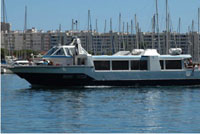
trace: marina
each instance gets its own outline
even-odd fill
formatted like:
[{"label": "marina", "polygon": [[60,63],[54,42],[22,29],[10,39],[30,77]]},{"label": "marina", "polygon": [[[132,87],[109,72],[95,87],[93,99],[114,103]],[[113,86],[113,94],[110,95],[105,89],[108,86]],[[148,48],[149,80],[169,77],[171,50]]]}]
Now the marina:
[{"label": "marina", "polygon": [[67,0],[54,1],[44,0],[40,1],[30,0],[26,0],[19,2],[11,0],[1,0],[1,62],[0,66],[1,70],[1,132],[4,133],[200,133],[200,31],[200,0],[191,1],[185,0],[159,0],[128,0],[124,1],[120,0],[104,0],[92,2],[89,0]]}]

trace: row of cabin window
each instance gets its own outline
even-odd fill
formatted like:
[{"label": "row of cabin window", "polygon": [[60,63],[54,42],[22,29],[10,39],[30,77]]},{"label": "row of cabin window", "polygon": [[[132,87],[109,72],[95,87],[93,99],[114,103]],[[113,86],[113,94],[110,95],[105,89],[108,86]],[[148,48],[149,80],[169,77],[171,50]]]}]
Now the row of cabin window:
[{"label": "row of cabin window", "polygon": [[[129,61],[111,61],[112,63],[112,70],[129,70]],[[147,70],[147,60],[143,60],[139,61],[139,60],[137,61],[131,61],[131,70]],[[110,63],[110,61],[94,61],[95,69],[96,70],[111,70]]]},{"label": "row of cabin window", "polygon": [[[164,65],[164,60],[160,60],[160,65],[162,70],[167,69],[182,69],[182,64],[181,60],[165,60],[165,64]],[[148,70],[147,60],[134,60],[136,61],[131,61],[131,70]],[[112,63],[112,70],[129,70],[129,61],[111,61]],[[111,70],[110,63],[110,61],[94,61],[95,69],[96,70]]]}]

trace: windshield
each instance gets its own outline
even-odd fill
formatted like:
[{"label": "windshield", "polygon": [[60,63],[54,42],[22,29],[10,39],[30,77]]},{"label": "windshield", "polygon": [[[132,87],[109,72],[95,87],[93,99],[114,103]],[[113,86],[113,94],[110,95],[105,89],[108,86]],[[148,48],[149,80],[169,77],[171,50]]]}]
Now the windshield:
[{"label": "windshield", "polygon": [[54,47],[48,51],[46,55],[47,56],[52,55],[57,49],[57,47]]},{"label": "windshield", "polygon": [[61,48],[53,55],[63,55],[61,56],[65,55],[63,48]]}]

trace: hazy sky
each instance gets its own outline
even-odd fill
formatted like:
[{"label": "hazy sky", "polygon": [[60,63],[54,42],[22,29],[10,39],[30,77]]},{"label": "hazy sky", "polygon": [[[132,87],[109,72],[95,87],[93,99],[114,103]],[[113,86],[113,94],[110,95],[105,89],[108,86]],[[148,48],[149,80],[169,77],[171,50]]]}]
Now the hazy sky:
[{"label": "hazy sky", "polygon": [[[7,17],[8,22],[10,22],[13,30],[23,30],[24,26],[24,15],[25,5],[27,5],[28,11],[28,28],[35,27],[36,29],[49,30],[54,30],[58,29],[60,23],[62,26],[62,31],[71,29],[71,23],[72,19],[78,20],[80,22],[79,29],[83,30],[87,30],[87,13],[89,8],[91,10],[92,26],[95,29],[95,19],[98,18],[98,28],[101,33],[104,29],[104,22],[107,18],[107,32],[109,29],[109,19],[112,18],[113,24],[113,30],[118,32],[118,18],[120,11],[122,15],[122,19],[126,24],[128,21],[130,25],[130,19],[134,19],[134,14],[136,14],[142,31],[151,31],[151,19],[155,11],[155,0],[5,0],[6,5]],[[178,24],[178,18],[181,17],[181,31],[184,32],[188,30],[188,26],[191,26],[192,22],[192,18],[195,22],[195,29],[197,29],[198,23],[198,8],[200,8],[200,0],[169,0],[169,10],[171,18],[171,27],[173,27],[173,30],[177,30]],[[160,28],[161,30],[165,29],[165,0],[158,0],[159,7],[159,16]]]}]

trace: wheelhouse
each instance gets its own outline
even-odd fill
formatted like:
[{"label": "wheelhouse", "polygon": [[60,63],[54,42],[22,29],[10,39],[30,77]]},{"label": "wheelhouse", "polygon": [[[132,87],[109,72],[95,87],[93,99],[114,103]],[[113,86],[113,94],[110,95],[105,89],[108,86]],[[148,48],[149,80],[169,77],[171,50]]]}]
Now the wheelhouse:
[{"label": "wheelhouse", "polygon": [[74,39],[72,43],[68,45],[63,45],[55,46],[48,51],[43,57],[43,59],[48,61],[52,63],[51,65],[62,66],[75,66],[79,65],[92,66],[91,60],[89,60],[91,57],[91,55],[86,52],[84,48],[82,48],[81,44],[80,39]]}]

